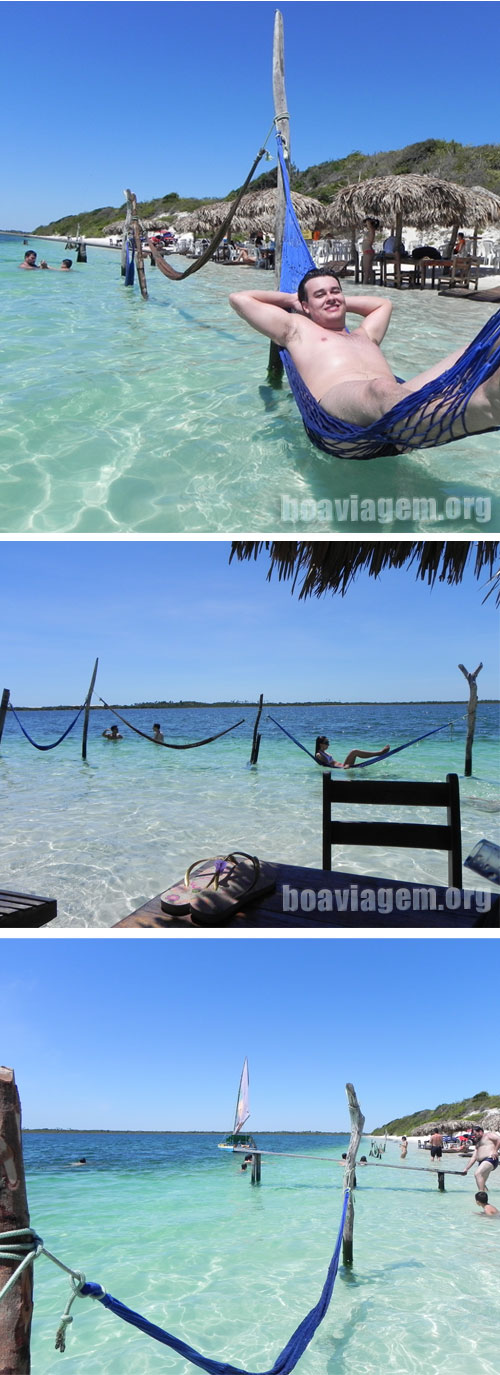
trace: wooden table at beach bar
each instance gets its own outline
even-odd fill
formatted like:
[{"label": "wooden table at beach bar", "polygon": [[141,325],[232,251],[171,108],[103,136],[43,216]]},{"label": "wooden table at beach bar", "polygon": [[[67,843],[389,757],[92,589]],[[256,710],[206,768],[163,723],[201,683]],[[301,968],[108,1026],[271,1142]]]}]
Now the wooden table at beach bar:
[{"label": "wooden table at beach bar", "polygon": [[[238,911],[223,926],[224,930],[284,928],[321,929],[335,928],[360,929],[407,929],[411,928],[460,929],[498,927],[500,898],[493,893],[406,882],[404,878],[393,879],[342,872],[334,872],[272,862],[276,883],[274,892]],[[160,893],[114,925],[119,928],[153,929],[158,931],[188,929],[194,931],[201,930],[189,916],[174,916],[162,910]]]}]

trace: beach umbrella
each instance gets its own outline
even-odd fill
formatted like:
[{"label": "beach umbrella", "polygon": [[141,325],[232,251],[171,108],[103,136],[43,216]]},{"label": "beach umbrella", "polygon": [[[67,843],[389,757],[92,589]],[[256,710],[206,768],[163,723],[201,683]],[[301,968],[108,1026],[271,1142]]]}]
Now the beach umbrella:
[{"label": "beach umbrella", "polygon": [[500,606],[500,576],[497,568],[500,555],[500,542],[487,541],[447,542],[422,541],[412,542],[385,541],[376,543],[347,541],[294,542],[290,541],[251,541],[233,542],[230,558],[236,557],[240,560],[257,558],[264,549],[269,554],[270,562],[268,577],[276,570],[280,580],[292,580],[292,592],[299,586],[299,598],[332,592],[344,594],[359,572],[364,571],[377,578],[385,568],[414,568],[416,577],[432,587],[436,580],[456,585],[461,582],[469,561],[474,560],[474,573],[477,579],[494,578],[497,592],[497,602]]},{"label": "beach umbrella", "polygon": [[328,207],[328,222],[331,228],[344,228],[359,224],[368,216],[378,217],[385,226],[395,226],[395,235],[397,240],[402,238],[403,221],[416,229],[427,229],[437,224],[452,226],[451,250],[459,224],[480,227],[500,220],[500,198],[485,188],[464,186],[429,175],[409,174],[373,178],[346,186],[337,193]]}]

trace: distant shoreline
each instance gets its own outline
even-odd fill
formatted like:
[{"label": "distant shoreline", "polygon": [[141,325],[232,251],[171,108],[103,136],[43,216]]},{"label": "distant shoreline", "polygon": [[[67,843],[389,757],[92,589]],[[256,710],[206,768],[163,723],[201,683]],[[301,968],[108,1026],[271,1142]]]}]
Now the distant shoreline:
[{"label": "distant shoreline", "polygon": [[[443,705],[457,706],[466,708],[467,704],[463,699],[439,699],[384,700],[372,701],[368,700],[344,701],[337,700],[325,701],[265,701],[264,707],[331,707],[403,705],[407,706],[420,705],[438,706]],[[108,707],[92,705],[90,711],[107,711],[114,708],[127,711],[144,710],[158,710],[165,711],[173,709],[187,710],[231,708],[249,708],[258,705],[255,701],[249,700],[243,701],[234,700],[230,701],[210,702],[199,701],[179,702],[156,701],[131,704],[110,703]],[[79,703],[54,706],[16,706],[16,711],[55,711],[78,710]],[[500,699],[481,698],[478,705],[500,705]]]}]

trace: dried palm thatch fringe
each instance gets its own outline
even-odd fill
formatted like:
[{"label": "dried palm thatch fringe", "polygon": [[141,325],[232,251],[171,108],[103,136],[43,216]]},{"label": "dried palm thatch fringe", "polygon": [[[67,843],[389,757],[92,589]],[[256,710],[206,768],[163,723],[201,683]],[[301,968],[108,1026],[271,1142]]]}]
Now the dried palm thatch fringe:
[{"label": "dried palm thatch fringe", "polygon": [[341,228],[360,223],[366,215],[376,215],[387,226],[394,224],[398,216],[417,229],[424,229],[436,224],[462,224],[480,227],[500,220],[500,197],[484,188],[466,187],[428,175],[409,174],[373,178],[343,187],[329,204],[327,217],[330,228]]},{"label": "dried palm thatch fringe", "polygon": [[280,580],[292,580],[292,592],[299,586],[299,598],[339,591],[343,596],[358,573],[364,571],[376,578],[387,568],[414,568],[416,577],[432,587],[437,580],[454,586],[461,583],[469,560],[474,560],[474,573],[477,579],[488,577],[492,583],[487,596],[496,590],[496,603],[500,606],[500,571],[497,566],[500,556],[500,542],[469,541],[465,542],[403,541],[397,542],[385,541],[377,543],[345,541],[233,541],[230,561],[235,557],[241,561],[258,557],[264,548],[270,557],[269,580],[276,569]]}]

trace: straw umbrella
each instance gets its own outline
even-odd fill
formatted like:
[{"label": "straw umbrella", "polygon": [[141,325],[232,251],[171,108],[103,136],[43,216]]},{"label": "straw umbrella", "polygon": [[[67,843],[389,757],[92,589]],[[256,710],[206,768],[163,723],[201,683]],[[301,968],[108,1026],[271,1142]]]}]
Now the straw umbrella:
[{"label": "straw umbrella", "polygon": [[[257,228],[267,233],[274,233],[276,210],[277,189],[272,188],[267,190],[251,192],[243,198],[232,222],[232,228],[236,234],[241,234],[246,237]],[[231,201],[202,204],[183,218],[182,225],[186,230],[199,234],[214,234],[230,211]],[[327,208],[318,200],[292,192],[292,202],[302,230],[311,230],[325,223],[328,216]]]},{"label": "straw umbrella", "polygon": [[500,553],[500,541],[437,542],[431,541],[397,542],[385,541],[376,543],[347,541],[296,542],[292,541],[251,541],[233,542],[230,558],[256,559],[264,549],[270,557],[269,579],[275,569],[281,580],[292,580],[292,592],[300,585],[299,598],[331,592],[344,594],[359,572],[364,571],[376,578],[387,568],[413,567],[416,577],[432,587],[437,580],[457,585],[461,582],[469,561],[474,559],[474,573],[477,579],[496,578],[489,591],[496,585],[497,601],[500,606],[499,573],[495,571]]},{"label": "straw umbrella", "polygon": [[429,175],[408,174],[373,178],[342,188],[333,199],[328,209],[328,221],[332,228],[352,227],[361,222],[368,215],[375,215],[386,225],[395,225],[396,241],[402,239],[403,220],[419,230],[438,224],[452,225],[449,249],[451,252],[460,223],[479,226],[500,220],[500,198],[484,188],[466,187]]}]

